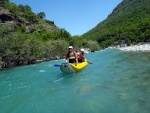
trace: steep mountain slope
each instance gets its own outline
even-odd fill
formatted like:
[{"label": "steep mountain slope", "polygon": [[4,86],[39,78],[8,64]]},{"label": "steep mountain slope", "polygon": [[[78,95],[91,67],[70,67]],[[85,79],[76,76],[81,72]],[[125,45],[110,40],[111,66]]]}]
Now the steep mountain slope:
[{"label": "steep mountain slope", "polygon": [[125,43],[129,45],[132,43],[133,44],[141,42],[149,42],[150,40],[150,0],[123,0],[112,12],[110,15],[108,15],[107,19],[99,23],[96,27],[92,29],[88,32],[84,34],[83,33],[83,37],[89,40],[95,40],[99,42],[102,47],[107,47],[111,45],[116,45],[120,44]]},{"label": "steep mountain slope", "polygon": [[[16,5],[11,3],[8,7],[1,7],[0,5],[0,21],[1,29],[5,30],[7,29],[9,31],[13,31],[13,32],[17,30],[17,27],[19,30],[19,26],[21,31],[21,27],[25,27],[24,31],[30,33],[31,33],[37,30],[38,31],[42,31],[40,30],[44,29],[51,32],[54,31],[55,31],[59,30],[57,26],[55,25],[53,21],[45,20],[41,18],[40,18],[29,9],[25,8],[28,6],[25,6],[21,5],[17,7]],[[11,7],[13,8],[10,8]]]}]

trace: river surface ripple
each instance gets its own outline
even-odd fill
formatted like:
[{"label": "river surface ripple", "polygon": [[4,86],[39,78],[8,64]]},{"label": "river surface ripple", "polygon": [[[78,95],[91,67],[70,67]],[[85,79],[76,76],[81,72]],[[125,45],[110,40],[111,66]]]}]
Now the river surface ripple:
[{"label": "river surface ripple", "polygon": [[64,74],[60,71],[59,67],[54,67],[54,64],[58,64],[66,61],[64,60],[58,60],[46,62],[41,63],[32,65],[24,66],[19,67],[5,70],[0,72],[0,113],[150,113],[150,53],[132,52],[124,52],[114,49],[109,49],[97,52],[86,54],[86,58],[87,58],[89,62],[93,62],[93,64],[89,64],[85,69],[77,73],[69,74]]}]

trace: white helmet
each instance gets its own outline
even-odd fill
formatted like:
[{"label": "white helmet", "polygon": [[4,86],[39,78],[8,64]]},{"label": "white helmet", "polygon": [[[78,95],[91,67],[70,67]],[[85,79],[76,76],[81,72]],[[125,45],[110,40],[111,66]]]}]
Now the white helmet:
[{"label": "white helmet", "polygon": [[81,52],[85,52],[84,51],[83,47],[82,49],[80,49]]},{"label": "white helmet", "polygon": [[70,49],[73,49],[73,47],[71,46],[67,47]]}]

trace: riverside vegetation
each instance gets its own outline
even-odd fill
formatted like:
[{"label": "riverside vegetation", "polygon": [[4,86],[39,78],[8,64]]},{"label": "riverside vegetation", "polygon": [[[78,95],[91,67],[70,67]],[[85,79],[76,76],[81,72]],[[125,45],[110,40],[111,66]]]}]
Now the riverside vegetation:
[{"label": "riverside vegetation", "polygon": [[17,6],[16,4],[11,2],[8,0],[1,0],[0,3],[0,26],[1,24],[0,31],[0,66],[1,68],[5,68],[22,65],[31,64],[37,62],[35,61],[39,61],[52,60],[58,58],[63,58],[63,57],[67,51],[69,45],[73,45],[76,49],[80,49],[81,47],[90,48],[92,52],[101,49],[96,41],[86,41],[88,40],[82,38],[82,36],[71,36],[70,33],[63,28],[60,28],[55,25],[54,21],[47,20],[45,19],[46,15],[44,12],[40,12],[37,14],[33,13],[31,7],[27,5],[21,5],[21,4]]},{"label": "riverside vegetation", "polygon": [[150,5],[150,0],[123,0],[112,12],[104,21],[100,22],[97,26],[86,33],[80,36],[71,36],[69,32],[63,28],[60,28],[55,25],[54,21],[47,20],[45,19],[46,15],[44,12],[40,12],[37,14],[33,13],[31,7],[27,5],[23,6],[21,4],[17,6],[16,4],[11,2],[8,0],[0,0],[0,26],[1,24],[0,31],[0,67],[5,68],[14,66],[23,65],[34,63],[38,60],[50,60],[58,58],[62,58],[66,52],[69,45],[72,45],[78,49],[82,47],[89,48],[93,51],[99,50],[102,48],[106,48],[110,46],[114,46],[124,44],[130,45],[131,44],[135,44],[141,42],[150,42]]}]

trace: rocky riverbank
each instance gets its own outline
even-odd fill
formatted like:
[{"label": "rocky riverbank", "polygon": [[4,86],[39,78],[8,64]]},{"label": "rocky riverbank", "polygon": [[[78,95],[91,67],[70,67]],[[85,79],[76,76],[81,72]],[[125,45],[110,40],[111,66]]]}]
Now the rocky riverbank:
[{"label": "rocky riverbank", "polygon": [[116,48],[122,51],[127,51],[140,52],[150,52],[150,44],[143,44],[139,45],[136,45],[124,47]]}]

